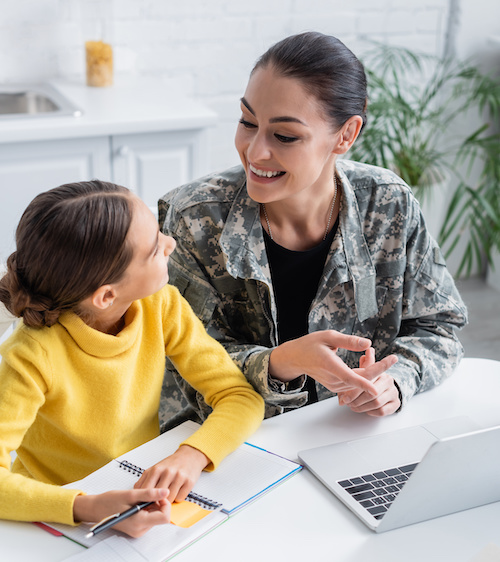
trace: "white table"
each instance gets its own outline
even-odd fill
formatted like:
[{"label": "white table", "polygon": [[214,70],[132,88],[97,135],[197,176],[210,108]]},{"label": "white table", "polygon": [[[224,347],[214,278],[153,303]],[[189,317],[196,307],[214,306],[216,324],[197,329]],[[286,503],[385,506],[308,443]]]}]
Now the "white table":
[{"label": "white table", "polygon": [[[305,469],[240,512],[226,523],[176,557],[177,562],[198,560],[252,562],[258,560],[278,562],[300,560],[350,562],[434,561],[469,562],[491,542],[500,547],[500,502],[380,534],[370,531]],[[299,450],[338,441],[342,441],[454,416],[466,414],[483,427],[500,424],[500,362],[482,359],[464,359],[455,374],[439,387],[414,397],[402,412],[385,418],[373,418],[353,413],[346,407],[339,407],[335,398],[318,403],[265,421],[249,441],[296,461]],[[30,524],[0,521],[0,560],[56,562],[81,551],[81,547],[64,538],[51,536]]]}]

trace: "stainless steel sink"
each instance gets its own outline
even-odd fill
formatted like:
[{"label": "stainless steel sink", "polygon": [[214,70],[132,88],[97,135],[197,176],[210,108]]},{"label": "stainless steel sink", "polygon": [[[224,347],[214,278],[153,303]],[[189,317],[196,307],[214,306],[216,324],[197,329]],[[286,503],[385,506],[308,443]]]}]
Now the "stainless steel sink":
[{"label": "stainless steel sink", "polygon": [[0,120],[16,118],[17,119],[46,117],[67,116],[78,117],[82,115],[82,111],[71,102],[57,90],[48,84],[22,85],[0,84]]}]

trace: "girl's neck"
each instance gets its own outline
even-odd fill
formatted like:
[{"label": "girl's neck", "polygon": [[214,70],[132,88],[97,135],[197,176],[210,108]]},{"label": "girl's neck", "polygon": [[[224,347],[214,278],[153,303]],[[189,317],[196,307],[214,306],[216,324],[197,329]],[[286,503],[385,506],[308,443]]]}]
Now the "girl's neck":
[{"label": "girl's neck", "polygon": [[91,327],[101,332],[111,335],[115,336],[121,332],[125,325],[125,317],[124,315],[116,321],[112,322],[113,321],[96,322]]},{"label": "girl's neck", "polygon": [[112,306],[103,311],[81,311],[80,316],[85,323],[90,327],[105,334],[116,335],[121,332],[125,326],[125,314],[129,307],[130,306],[125,307],[117,307],[111,310]]}]

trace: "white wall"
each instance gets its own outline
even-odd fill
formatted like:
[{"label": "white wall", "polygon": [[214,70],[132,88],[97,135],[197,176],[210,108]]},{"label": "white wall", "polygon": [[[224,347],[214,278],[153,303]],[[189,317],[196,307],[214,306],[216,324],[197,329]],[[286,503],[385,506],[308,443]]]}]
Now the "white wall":
[{"label": "white wall", "polygon": [[[483,70],[488,70],[500,77],[500,2],[487,0],[462,0],[461,11],[461,23],[457,36],[457,55],[462,58],[467,57],[472,57],[476,59]],[[495,270],[487,267],[486,276],[489,285],[500,291],[500,252],[494,252]],[[452,271],[454,263],[458,263],[457,257],[460,248],[458,248],[449,261]],[[500,185],[496,191],[500,198]],[[500,130],[500,123],[496,123],[497,130]]]},{"label": "white wall", "polygon": [[[0,82],[42,81],[53,78],[84,80],[84,41],[94,34],[95,14],[100,10],[112,14],[108,21],[107,35],[114,47],[116,77],[156,76],[173,83],[184,92],[203,101],[219,114],[219,123],[212,131],[210,169],[224,168],[239,161],[232,141],[239,115],[239,100],[245,88],[249,72],[258,56],[273,43],[287,35],[306,30],[317,30],[335,35],[343,41],[357,54],[361,54],[365,39],[376,39],[420,49],[435,54],[443,52],[448,13],[448,0],[289,0],[168,0],[0,0]],[[477,13],[475,17],[478,23],[472,34],[481,42],[482,32],[479,23],[484,18]],[[480,0],[483,5],[498,4],[497,0]]]},{"label": "white wall", "polygon": [[490,66],[495,65],[497,70],[500,71],[500,2],[492,0],[462,0],[460,7],[460,24],[457,36],[457,55],[462,58],[471,56],[478,57],[485,60]]}]

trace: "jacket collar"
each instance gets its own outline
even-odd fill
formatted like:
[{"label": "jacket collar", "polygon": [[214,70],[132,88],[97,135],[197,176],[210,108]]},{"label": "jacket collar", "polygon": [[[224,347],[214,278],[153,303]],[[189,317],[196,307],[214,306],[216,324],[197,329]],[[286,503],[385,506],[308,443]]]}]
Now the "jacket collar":
[{"label": "jacket collar", "polygon": [[376,273],[363,232],[363,219],[360,214],[354,188],[350,182],[344,170],[343,160],[339,160],[337,164],[337,171],[341,180],[343,189],[340,213],[340,226],[345,252],[347,266],[353,282],[355,300],[358,319],[362,322],[371,317],[376,316],[378,309],[376,297]]},{"label": "jacket collar", "polygon": [[221,235],[220,244],[225,257],[227,271],[233,278],[255,279],[263,282],[271,287],[271,278],[260,218],[260,206],[248,196],[244,180],[233,202]]},{"label": "jacket collar", "polygon": [[[357,315],[360,322],[378,314],[375,285],[375,270],[362,229],[362,221],[353,187],[345,173],[343,164],[341,160],[337,164],[337,169],[342,185],[342,197],[340,211],[340,235],[342,239],[343,252],[330,251],[325,266],[325,273],[332,276],[342,262],[345,266],[349,277],[345,279],[331,279],[336,284],[352,279]],[[272,283],[260,218],[260,206],[247,195],[246,182],[243,175],[243,181],[230,210],[220,240],[220,244],[225,257],[227,271],[233,278],[254,279],[264,282],[270,288]],[[332,250],[337,246],[334,241]]]}]

